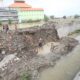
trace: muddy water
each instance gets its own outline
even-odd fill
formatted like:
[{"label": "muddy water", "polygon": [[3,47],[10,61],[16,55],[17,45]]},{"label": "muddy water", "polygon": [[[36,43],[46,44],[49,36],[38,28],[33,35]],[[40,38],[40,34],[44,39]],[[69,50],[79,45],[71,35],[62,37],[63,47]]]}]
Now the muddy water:
[{"label": "muddy water", "polygon": [[78,45],[69,55],[63,58],[58,62],[57,63],[55,67],[53,68],[49,68],[45,70],[42,72],[41,71],[40,79],[38,80],[73,80],[73,79],[78,72],[79,72],[80,68],[80,45]]},{"label": "muddy water", "polygon": [[80,29],[80,24],[75,24],[71,26],[64,26],[57,29],[59,37],[62,38],[60,37],[65,37],[66,36],[70,33],[75,31],[76,30]]}]

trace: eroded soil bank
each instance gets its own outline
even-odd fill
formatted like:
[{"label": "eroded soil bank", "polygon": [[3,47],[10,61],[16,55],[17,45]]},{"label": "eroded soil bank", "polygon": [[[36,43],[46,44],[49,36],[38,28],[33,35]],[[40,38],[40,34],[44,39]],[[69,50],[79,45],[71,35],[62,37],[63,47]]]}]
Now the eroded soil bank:
[{"label": "eroded soil bank", "polygon": [[[30,75],[30,79],[33,80],[39,80],[40,76],[40,72],[46,68],[55,66],[56,62],[57,61],[63,56],[67,55],[70,52],[74,49],[77,44],[78,46],[78,41],[74,39],[69,37],[65,37],[60,39],[53,23],[51,22],[49,22],[45,24],[44,25],[39,27],[38,25],[36,28],[23,29],[15,31],[9,31],[8,33],[0,32],[0,66],[1,64],[0,69],[0,80],[21,80],[21,77],[24,73],[28,73]],[[39,40],[42,39],[42,46],[39,46]],[[47,54],[45,50],[47,48],[48,50]],[[39,53],[38,55],[39,50],[41,50],[41,54]],[[44,53],[45,51],[45,55]],[[4,61],[4,65],[3,63]],[[28,74],[24,74],[26,75]]]},{"label": "eroded soil bank", "polygon": [[[80,61],[80,45],[79,45],[71,52],[70,53],[70,54],[64,57],[59,61],[57,63],[53,68],[49,68],[45,70],[42,72],[41,73],[40,79],[38,80],[73,80],[75,76],[80,69],[80,63],[79,65]],[[76,78],[76,80],[77,80],[77,79]]]}]

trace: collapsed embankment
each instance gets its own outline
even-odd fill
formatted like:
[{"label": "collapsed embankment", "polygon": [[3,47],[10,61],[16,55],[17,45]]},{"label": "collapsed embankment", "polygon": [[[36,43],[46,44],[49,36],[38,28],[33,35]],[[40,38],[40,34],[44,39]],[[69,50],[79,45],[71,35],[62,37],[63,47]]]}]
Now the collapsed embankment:
[{"label": "collapsed embankment", "polygon": [[[0,32],[0,62],[1,60],[0,65],[1,65],[0,68],[0,80],[20,80],[22,75],[27,72],[27,73],[31,75],[30,76],[31,80],[38,80],[39,76],[39,71],[40,71],[45,68],[52,66],[54,66],[56,61],[62,56],[68,54],[68,52],[70,52],[78,43],[79,42],[75,40],[75,39],[67,37],[65,37],[61,39],[59,39],[57,32],[53,23],[48,23],[44,24],[44,25],[40,27],[38,25],[38,27],[26,29],[14,31],[9,31],[8,33]],[[38,55],[38,51],[39,49],[43,50],[43,46],[47,44],[48,43],[51,45],[47,47],[50,47],[50,52],[45,55]],[[41,37],[42,41],[42,47],[39,47],[39,41]],[[9,58],[10,57],[12,58]]]}]

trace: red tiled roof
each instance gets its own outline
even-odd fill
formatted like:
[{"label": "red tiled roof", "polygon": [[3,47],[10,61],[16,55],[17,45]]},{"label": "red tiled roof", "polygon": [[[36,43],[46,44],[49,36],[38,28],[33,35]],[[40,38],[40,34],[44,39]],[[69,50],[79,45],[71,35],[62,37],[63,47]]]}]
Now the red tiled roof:
[{"label": "red tiled roof", "polygon": [[40,8],[21,8],[22,11],[37,11],[35,10],[39,11],[42,11],[44,9]]},{"label": "red tiled roof", "polygon": [[10,7],[17,8],[15,7],[19,8],[17,7],[22,8],[24,8],[22,7],[27,8],[31,8],[31,6],[25,3],[17,2],[14,3],[9,6]]},{"label": "red tiled roof", "polygon": [[15,8],[19,8],[23,11],[42,11],[44,9],[40,8],[33,8],[29,5],[24,2],[16,2],[12,4],[8,7]]}]

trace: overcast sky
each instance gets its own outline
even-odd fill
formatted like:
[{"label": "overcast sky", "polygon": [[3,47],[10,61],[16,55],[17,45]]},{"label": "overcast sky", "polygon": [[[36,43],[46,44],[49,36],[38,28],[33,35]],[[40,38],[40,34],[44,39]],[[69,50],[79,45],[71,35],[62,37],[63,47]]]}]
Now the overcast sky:
[{"label": "overcast sky", "polygon": [[[26,4],[27,3],[33,6],[34,7],[39,7],[44,8],[46,14],[48,15],[52,15],[57,16],[57,17],[66,15],[67,16],[78,14],[80,14],[80,0],[26,0]],[[5,4],[3,5],[8,5],[14,2],[12,1],[14,0],[4,0],[2,5]]]}]

